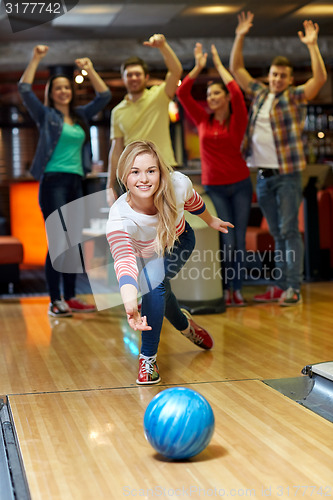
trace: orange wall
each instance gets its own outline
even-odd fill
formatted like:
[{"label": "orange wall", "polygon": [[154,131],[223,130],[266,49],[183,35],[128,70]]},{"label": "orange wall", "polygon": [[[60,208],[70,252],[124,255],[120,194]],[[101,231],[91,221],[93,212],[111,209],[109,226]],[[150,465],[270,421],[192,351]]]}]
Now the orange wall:
[{"label": "orange wall", "polygon": [[20,239],[24,248],[24,257],[23,264],[32,265],[44,265],[47,252],[47,243],[44,222],[38,202],[38,196],[39,182],[17,182],[10,185],[10,207],[11,229],[11,234]]}]

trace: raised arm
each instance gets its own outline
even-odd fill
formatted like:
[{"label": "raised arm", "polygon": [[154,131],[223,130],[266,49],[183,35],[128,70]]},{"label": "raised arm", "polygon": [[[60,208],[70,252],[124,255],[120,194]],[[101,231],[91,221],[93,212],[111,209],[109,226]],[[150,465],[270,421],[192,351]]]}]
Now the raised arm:
[{"label": "raised arm", "polygon": [[85,70],[87,73],[90,81],[95,91],[99,93],[102,93],[109,90],[106,84],[105,83],[96,71],[93,66],[93,64],[89,58],[85,57],[86,58],[80,58],[75,60],[76,65],[77,65],[80,70]]},{"label": "raised arm", "polygon": [[194,54],[195,62],[193,69],[189,72],[188,76],[192,79],[196,79],[201,72],[205,67],[207,62],[207,58],[208,54],[207,53],[203,53],[202,44],[200,43],[196,43],[194,50]]},{"label": "raised arm", "polygon": [[207,112],[202,105],[193,98],[191,91],[195,80],[205,66],[207,61],[207,53],[203,53],[201,43],[196,43],[194,50],[195,63],[193,68],[183,80],[181,84],[177,89],[177,96],[179,101],[197,127],[201,122],[207,118]]},{"label": "raised arm", "polygon": [[230,70],[240,87],[245,91],[246,91],[250,82],[254,80],[250,73],[246,69],[244,64],[243,53],[243,46],[245,37],[248,33],[253,24],[252,22],[254,17],[253,13],[249,12],[246,13],[242,12],[238,16],[238,24],[236,28],[235,34],[235,38],[231,52],[229,64]]},{"label": "raised arm", "polygon": [[38,45],[34,47],[32,56],[20,80],[20,83],[25,83],[32,84],[34,80],[36,72],[40,62],[46,55],[49,49],[49,47],[45,45]]},{"label": "raised arm", "polygon": [[117,167],[120,156],[124,148],[124,141],[122,137],[112,139],[112,144],[110,149],[108,163],[108,168],[107,191],[107,202],[110,207],[118,197],[118,185],[116,175]]},{"label": "raised arm", "polygon": [[211,51],[214,65],[220,76],[223,82],[226,86],[233,80],[234,80],[233,76],[232,76],[222,63],[216,48],[214,44],[212,44],[211,47]]},{"label": "raised arm", "polygon": [[167,42],[163,34],[155,34],[150,37],[149,41],[145,41],[143,44],[150,47],[155,47],[159,49],[163,57],[168,71],[165,79],[166,83],[165,92],[171,100],[175,94],[177,89],[178,83],[181,77],[183,69],[181,64],[178,58],[170,46]]},{"label": "raised arm", "polygon": [[314,98],[325,83],[327,79],[327,74],[324,62],[320,53],[317,41],[318,39],[319,27],[317,23],[314,23],[310,20],[305,20],[303,24],[304,28],[304,35],[302,31],[297,32],[302,43],[304,43],[308,48],[310,55],[312,72],[312,76],[305,84],[304,90],[306,99],[310,100]]}]

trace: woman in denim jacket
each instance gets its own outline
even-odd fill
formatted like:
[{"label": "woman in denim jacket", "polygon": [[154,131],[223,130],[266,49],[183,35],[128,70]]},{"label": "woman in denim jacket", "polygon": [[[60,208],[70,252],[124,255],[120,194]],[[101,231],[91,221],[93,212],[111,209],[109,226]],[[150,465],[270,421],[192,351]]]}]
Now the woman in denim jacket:
[{"label": "woman in denim jacket", "polygon": [[[91,163],[91,149],[89,133],[89,120],[107,105],[111,96],[111,92],[95,70],[89,58],[82,58],[75,61],[78,67],[85,70],[96,93],[95,100],[83,106],[74,107],[74,90],[72,81],[66,75],[56,75],[50,78],[45,89],[45,105],[42,104],[32,90],[32,86],[39,63],[46,55],[48,51],[48,46],[38,44],[34,49],[31,59],[19,82],[19,91],[25,106],[38,127],[39,131],[39,138],[36,151],[31,168],[31,172],[35,179],[40,180],[39,195],[39,203],[45,221],[57,209],[83,196],[82,181],[85,174],[90,171]],[[53,267],[49,251],[45,263],[46,279],[50,296],[49,315],[59,317],[66,317],[71,316],[73,312],[89,312],[94,311],[96,307],[84,303],[75,296],[76,273],[61,273]],[[63,282],[63,301],[61,295],[61,278]]]}]

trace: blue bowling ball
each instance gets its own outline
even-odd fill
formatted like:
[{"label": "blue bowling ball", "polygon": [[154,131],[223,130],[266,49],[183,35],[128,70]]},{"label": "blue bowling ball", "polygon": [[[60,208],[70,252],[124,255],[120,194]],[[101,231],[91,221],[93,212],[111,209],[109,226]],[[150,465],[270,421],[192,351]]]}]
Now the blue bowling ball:
[{"label": "blue bowling ball", "polygon": [[211,407],[207,400],[199,393],[191,389],[183,387],[176,387],[167,389],[157,394],[151,401],[147,407],[144,416],[144,432],[146,438],[156,451],[168,458],[177,460],[186,459],[196,455],[206,448],[210,441],[214,431],[215,420],[213,412]]}]

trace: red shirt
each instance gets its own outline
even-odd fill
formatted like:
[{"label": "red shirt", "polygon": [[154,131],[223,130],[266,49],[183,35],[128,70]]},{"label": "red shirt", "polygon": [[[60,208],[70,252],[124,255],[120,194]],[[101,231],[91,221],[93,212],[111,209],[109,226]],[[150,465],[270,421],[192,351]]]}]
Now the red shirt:
[{"label": "red shirt", "polygon": [[241,154],[241,145],[245,131],[247,126],[248,114],[243,95],[237,83],[233,80],[227,86],[229,91],[232,110],[229,121],[229,127],[222,124],[216,120],[192,97],[191,92],[194,81],[187,75],[178,89],[177,94],[180,102],[197,127],[199,136],[201,157],[201,180],[203,185],[213,185],[230,184],[238,182],[245,179],[250,175],[249,170]]}]

